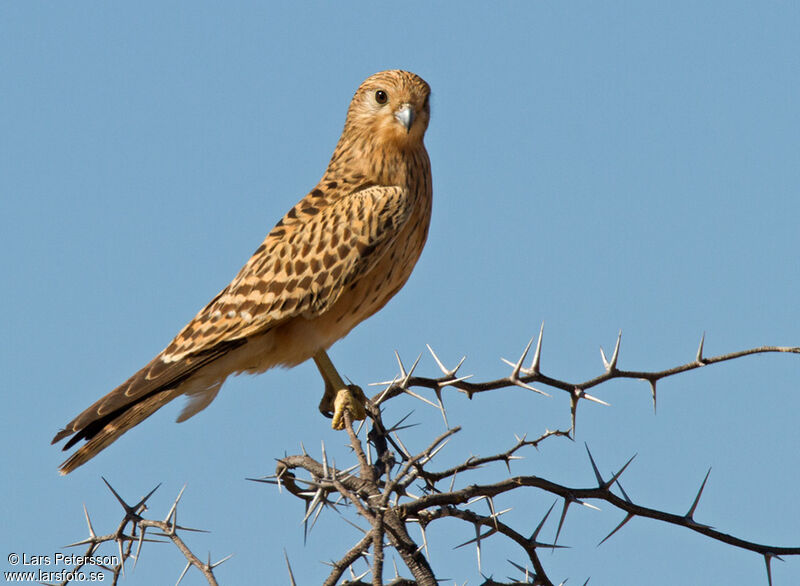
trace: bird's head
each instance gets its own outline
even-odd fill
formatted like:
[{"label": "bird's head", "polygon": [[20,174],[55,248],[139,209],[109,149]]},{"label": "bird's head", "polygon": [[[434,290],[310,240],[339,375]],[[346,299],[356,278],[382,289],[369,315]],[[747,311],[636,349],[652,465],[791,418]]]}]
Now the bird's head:
[{"label": "bird's head", "polygon": [[365,80],[355,93],[348,112],[344,136],[352,132],[376,142],[380,145],[394,145],[400,148],[406,148],[420,146],[429,122],[430,112],[429,98],[430,94],[430,87],[422,78],[413,73],[400,70],[390,70],[376,73]]}]

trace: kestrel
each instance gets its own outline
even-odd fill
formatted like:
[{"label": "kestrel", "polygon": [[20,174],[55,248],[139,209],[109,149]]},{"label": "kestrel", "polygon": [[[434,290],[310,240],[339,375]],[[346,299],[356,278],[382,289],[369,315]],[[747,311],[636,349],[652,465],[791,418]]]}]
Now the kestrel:
[{"label": "kestrel", "polygon": [[344,129],[321,181],[278,222],[230,284],[194,317],[162,352],[129,379],[86,409],[55,436],[53,443],[72,435],[63,449],[87,441],[60,466],[65,475],[89,460],[123,434],[179,395],[187,395],[188,401],[177,420],[184,421],[209,405],[228,376],[241,373],[260,373],[276,366],[293,367],[313,357],[326,386],[319,410],[333,419],[332,427],[342,429],[345,408],[355,420],[365,418],[364,395],[358,387],[345,385],[325,352],[330,346],[384,306],[404,286],[425,245],[431,213],[432,185],[429,158],[423,142],[430,115],[428,83],[411,72],[394,70],[375,73],[361,84],[350,103]]}]

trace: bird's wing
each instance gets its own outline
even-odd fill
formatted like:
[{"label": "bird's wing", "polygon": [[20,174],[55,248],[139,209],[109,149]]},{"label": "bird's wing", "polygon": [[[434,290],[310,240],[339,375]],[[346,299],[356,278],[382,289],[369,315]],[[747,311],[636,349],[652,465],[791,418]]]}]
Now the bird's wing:
[{"label": "bird's wing", "polygon": [[315,204],[314,192],[299,202],[272,231],[228,287],[221,292],[184,328],[167,348],[131,378],[86,409],[54,437],[53,443],[73,434],[65,449],[82,439],[92,437],[132,405],[148,397],[176,387],[201,368],[245,342],[248,336],[265,331],[295,316],[302,315],[314,316],[325,312],[348,286],[370,270],[381,257],[409,216],[413,203],[402,188],[372,186],[323,205]]},{"label": "bird's wing", "polygon": [[323,205],[317,204],[312,196],[306,197],[272,230],[263,243],[230,284],[187,325],[164,351],[163,359],[169,362],[265,331],[293,317],[301,315],[312,317],[323,313],[332,306],[347,287],[369,271],[383,255],[409,217],[413,204],[406,190],[399,187],[371,186]]}]

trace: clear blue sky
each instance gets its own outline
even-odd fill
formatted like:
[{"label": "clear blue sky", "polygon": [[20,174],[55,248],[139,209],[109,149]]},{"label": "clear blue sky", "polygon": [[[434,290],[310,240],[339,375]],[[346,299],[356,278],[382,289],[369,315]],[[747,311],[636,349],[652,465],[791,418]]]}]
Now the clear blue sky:
[{"label": "clear blue sky", "polygon": [[[287,583],[282,560],[285,547],[300,584],[319,583],[328,570],[318,560],[337,558],[357,534],[334,515],[325,515],[303,546],[301,502],[243,479],[274,471],[274,458],[306,447],[318,455],[321,441],[344,462],[344,440],[316,411],[322,386],[312,365],[230,380],[210,408],[185,424],[174,424],[180,402],[168,406],[67,479],[55,474],[63,454],[48,441],[70,418],[143,365],[233,276],[278,218],[319,180],[340,132],[349,98],[362,79],[379,69],[406,68],[424,76],[434,90],[427,143],[433,167],[435,203],[429,242],[411,280],[393,302],[333,348],[332,357],[342,372],[362,385],[395,375],[394,349],[411,361],[429,343],[449,362],[467,354],[465,370],[484,380],[507,373],[499,357],[514,358],[545,321],[544,371],[576,382],[601,372],[599,345],[609,350],[622,329],[621,368],[660,369],[691,360],[703,330],[709,355],[765,344],[800,345],[800,202],[800,6],[787,2],[686,2],[346,3],[282,4],[201,2],[69,3],[26,1],[0,4],[0,164],[4,403],[0,433],[4,468],[0,486],[0,569],[8,569],[7,552],[48,554],[86,535],[81,505],[86,502],[98,532],[115,528],[120,510],[99,479],[102,474],[132,500],[162,481],[152,513],[162,516],[180,487],[188,483],[181,519],[213,533],[188,537],[196,552],[235,556],[217,572],[225,584]],[[729,533],[779,545],[799,545],[800,356],[779,355],[713,367],[662,383],[657,416],[644,383],[612,383],[597,393],[613,406],[582,406],[576,442],[555,442],[514,465],[514,471],[585,487],[595,482],[582,445],[586,440],[605,473],[639,452],[624,485],[636,502],[678,513],[686,511],[708,467],[714,468],[696,518]],[[624,515],[604,507],[571,511],[560,541],[573,547],[543,557],[552,578],[595,584],[766,584],[761,558],[648,520],[636,520],[598,549],[595,545]],[[559,393],[550,400],[511,390],[474,399],[446,394],[451,421],[467,428],[442,454],[447,460],[504,449],[520,434],[568,425],[568,403]],[[451,549],[474,535],[453,522],[438,533],[432,563],[444,577],[480,584],[473,549]],[[175,583],[184,561],[174,547],[151,545],[125,584]],[[407,444],[420,448],[443,429],[439,416],[410,398],[396,403],[396,418],[413,408],[421,425],[406,433]],[[553,499],[529,493],[508,518],[517,528],[534,527]],[[499,543],[484,550],[483,569],[503,579],[522,556]],[[800,559],[773,564],[775,585],[800,584]],[[436,365],[425,355],[419,371],[433,376]],[[202,584],[192,571],[184,583]]]}]

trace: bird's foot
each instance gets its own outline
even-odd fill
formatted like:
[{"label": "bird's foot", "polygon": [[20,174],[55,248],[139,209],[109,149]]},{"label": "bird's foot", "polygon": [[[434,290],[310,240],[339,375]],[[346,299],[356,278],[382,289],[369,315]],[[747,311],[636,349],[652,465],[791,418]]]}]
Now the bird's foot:
[{"label": "bird's foot", "polygon": [[332,385],[330,385],[326,380],[324,393],[318,407],[319,410],[322,415],[330,419],[334,417],[334,405],[336,394]]},{"label": "bird's foot", "polygon": [[[348,411],[352,420],[363,420],[367,417],[365,408],[366,398],[361,388],[356,385],[351,384],[337,392],[334,401],[334,412],[331,427],[336,430],[341,430],[345,428],[344,410]],[[322,410],[322,404],[320,404],[320,410]]]}]

